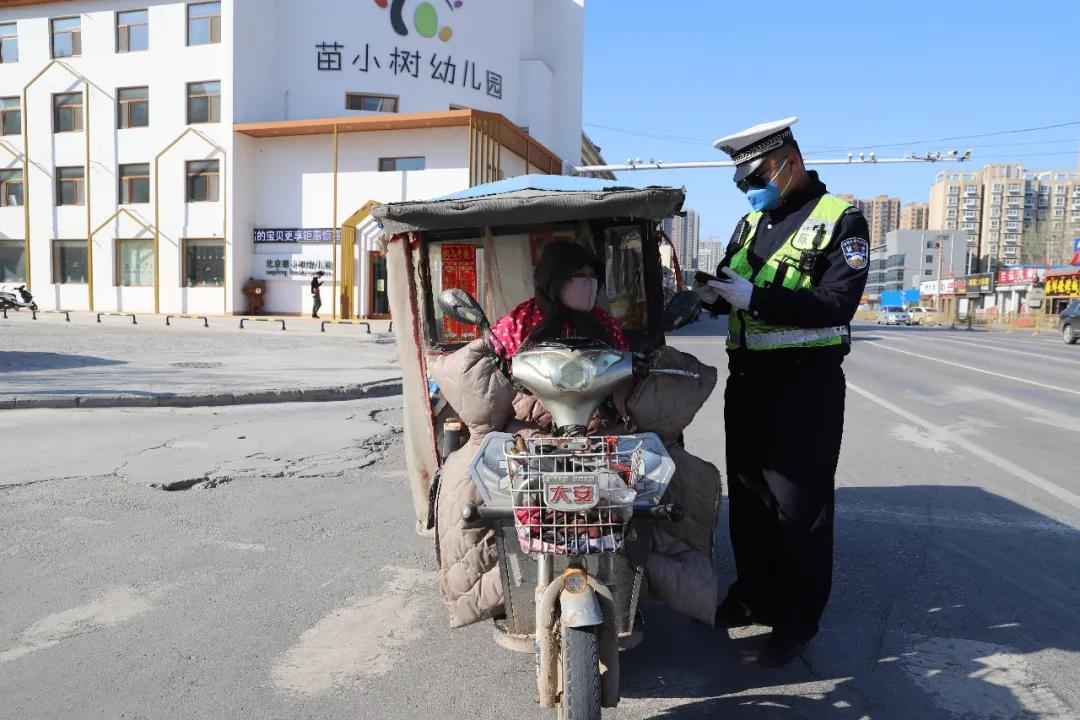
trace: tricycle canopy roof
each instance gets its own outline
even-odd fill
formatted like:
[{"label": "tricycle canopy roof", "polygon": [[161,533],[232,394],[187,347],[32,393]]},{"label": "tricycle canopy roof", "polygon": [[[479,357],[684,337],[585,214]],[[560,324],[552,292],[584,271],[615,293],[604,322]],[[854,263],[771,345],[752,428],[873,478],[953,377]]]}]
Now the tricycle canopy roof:
[{"label": "tricycle canopy roof", "polygon": [[392,203],[374,207],[371,213],[387,233],[394,234],[415,231],[440,231],[481,227],[526,225],[613,217],[658,220],[672,216],[681,210],[685,195],[684,189],[665,186],[635,187],[604,179],[546,175],[526,175],[477,186],[433,200]]}]

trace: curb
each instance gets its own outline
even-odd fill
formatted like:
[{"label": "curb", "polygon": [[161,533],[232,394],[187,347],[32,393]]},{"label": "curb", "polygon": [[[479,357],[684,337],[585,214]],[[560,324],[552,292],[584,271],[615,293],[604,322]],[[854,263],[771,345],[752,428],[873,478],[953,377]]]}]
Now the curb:
[{"label": "curb", "polygon": [[330,402],[395,396],[402,394],[402,382],[399,378],[368,383],[334,387],[280,390],[260,390],[232,393],[215,393],[180,395],[169,394],[138,396],[124,394],[62,397],[20,397],[0,399],[0,409],[60,409],[134,407],[211,407],[237,405],[306,402]]}]

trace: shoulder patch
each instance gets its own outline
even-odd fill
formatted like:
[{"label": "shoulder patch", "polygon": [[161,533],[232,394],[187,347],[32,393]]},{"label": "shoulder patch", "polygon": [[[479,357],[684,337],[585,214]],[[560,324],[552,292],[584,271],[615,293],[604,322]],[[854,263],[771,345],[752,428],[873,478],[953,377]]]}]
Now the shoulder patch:
[{"label": "shoulder patch", "polygon": [[846,263],[854,270],[864,270],[868,265],[869,245],[867,239],[856,237],[844,239],[841,243],[841,249]]}]

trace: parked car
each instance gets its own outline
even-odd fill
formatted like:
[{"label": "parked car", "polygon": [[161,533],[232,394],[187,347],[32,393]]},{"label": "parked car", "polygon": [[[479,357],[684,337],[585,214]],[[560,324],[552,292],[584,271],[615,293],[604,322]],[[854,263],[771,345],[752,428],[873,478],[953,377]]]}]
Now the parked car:
[{"label": "parked car", "polygon": [[1076,344],[1080,338],[1080,300],[1074,300],[1060,313],[1059,326],[1063,339],[1066,344]]},{"label": "parked car", "polygon": [[943,314],[935,308],[925,307],[913,307],[908,309],[909,319],[909,324],[926,326],[937,325],[941,325]]},{"label": "parked car", "polygon": [[911,325],[911,317],[904,308],[895,306],[884,306],[878,313],[876,320],[876,324],[893,325]]}]

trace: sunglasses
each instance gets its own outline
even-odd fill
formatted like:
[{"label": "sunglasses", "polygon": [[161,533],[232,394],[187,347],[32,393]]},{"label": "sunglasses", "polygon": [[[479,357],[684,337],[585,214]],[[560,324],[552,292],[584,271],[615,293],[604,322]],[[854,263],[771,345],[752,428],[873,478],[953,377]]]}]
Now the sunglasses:
[{"label": "sunglasses", "polygon": [[741,192],[746,193],[750,188],[759,189],[766,187],[768,183],[782,172],[788,161],[786,159],[771,177],[767,179],[758,173],[754,173],[742,179],[734,182]]}]

